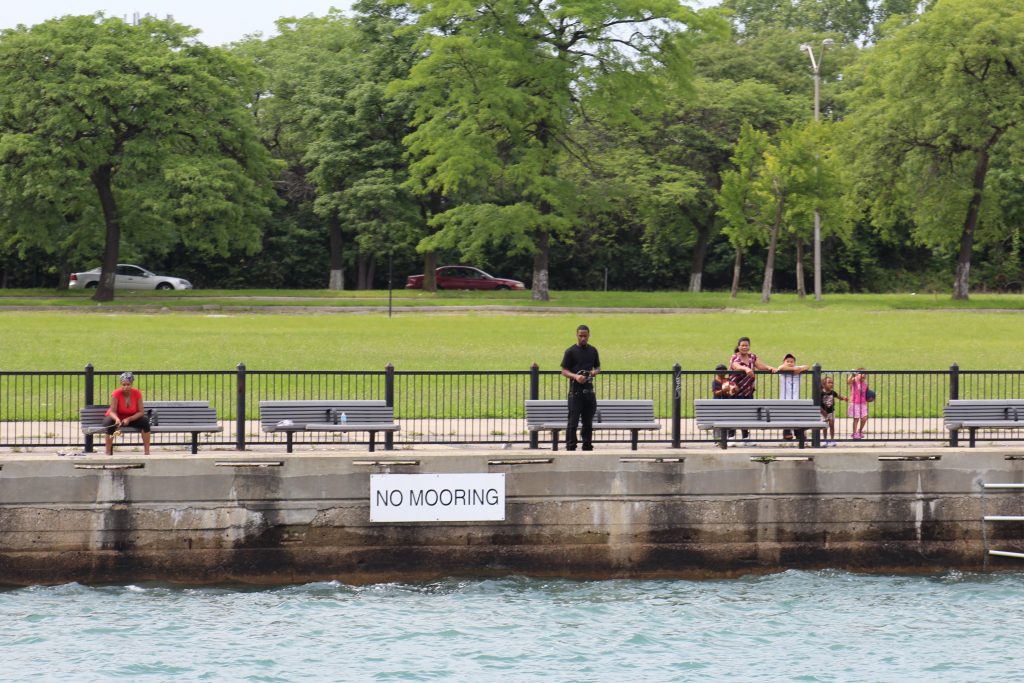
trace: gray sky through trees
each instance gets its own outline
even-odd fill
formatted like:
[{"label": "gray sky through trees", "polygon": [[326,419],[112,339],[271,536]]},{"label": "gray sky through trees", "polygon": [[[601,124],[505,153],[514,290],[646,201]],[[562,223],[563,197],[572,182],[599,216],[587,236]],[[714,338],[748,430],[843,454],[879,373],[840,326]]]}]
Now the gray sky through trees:
[{"label": "gray sky through trees", "polygon": [[276,33],[274,23],[280,16],[304,16],[308,14],[323,16],[332,6],[347,11],[351,3],[347,0],[293,0],[285,4],[277,0],[255,0],[216,2],[209,0],[42,0],[36,3],[7,0],[0,4],[0,29],[13,28],[19,24],[31,26],[53,18],[70,14],[81,15],[102,11],[106,16],[131,19],[135,13],[141,15],[150,14],[160,18],[170,15],[178,22],[202,29],[199,40],[210,45],[219,45],[241,39],[245,35],[260,32],[266,37]]}]

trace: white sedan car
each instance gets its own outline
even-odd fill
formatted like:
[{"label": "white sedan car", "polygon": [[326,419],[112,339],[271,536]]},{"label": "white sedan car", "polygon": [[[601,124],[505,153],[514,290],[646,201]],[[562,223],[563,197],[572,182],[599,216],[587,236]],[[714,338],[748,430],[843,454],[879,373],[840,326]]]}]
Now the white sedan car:
[{"label": "white sedan car", "polygon": [[[148,290],[179,290],[192,289],[193,285],[189,281],[177,277],[155,274],[140,267],[128,264],[118,264],[116,268],[115,281],[115,289]],[[69,289],[88,289],[97,287],[102,269],[98,267],[93,270],[70,274]]]}]

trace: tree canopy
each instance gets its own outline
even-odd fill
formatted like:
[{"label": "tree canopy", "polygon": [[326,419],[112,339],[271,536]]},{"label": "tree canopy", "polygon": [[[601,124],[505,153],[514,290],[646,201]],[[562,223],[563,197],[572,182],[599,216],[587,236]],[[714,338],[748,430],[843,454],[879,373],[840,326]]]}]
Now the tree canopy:
[{"label": "tree canopy", "polygon": [[955,298],[967,298],[972,255],[978,234],[998,235],[1005,227],[1003,200],[987,184],[990,169],[997,167],[1021,180],[1024,171],[1019,152],[1024,140],[1020,123],[1024,117],[1024,13],[1019,3],[1000,0],[941,0],[916,21],[888,35],[864,55],[857,76],[858,87],[850,93],[851,114],[844,124],[849,136],[847,147],[856,178],[856,189],[865,202],[874,224],[885,231],[904,219],[912,224],[914,238],[928,247],[956,249],[957,257],[953,289]]},{"label": "tree canopy", "polygon": [[547,300],[549,287],[549,251],[552,238],[570,240],[579,212],[576,190],[561,171],[569,158],[581,152],[570,134],[572,122],[592,111],[617,119],[630,119],[633,107],[656,106],[659,94],[670,87],[685,87],[689,80],[688,35],[682,27],[695,31],[715,23],[672,0],[641,0],[637,2],[582,0],[552,4],[506,0],[475,6],[452,0],[414,0],[411,4],[420,14],[422,60],[415,66],[403,87],[417,94],[414,130],[406,139],[412,158],[412,184],[419,192],[438,192],[453,205],[431,219],[438,231],[420,244],[423,250],[458,249],[467,255],[479,255],[485,248],[497,246],[533,256],[533,296]]},{"label": "tree canopy", "polygon": [[225,51],[192,41],[196,31],[172,22],[148,18],[136,25],[98,15],[65,17],[0,33],[0,174],[3,230],[26,245],[68,252],[81,242],[80,258],[103,243],[102,275],[95,299],[112,300],[115,269],[123,239],[132,252],[166,252],[180,241],[208,254],[257,249],[261,223],[268,215],[270,164],[265,148],[259,143],[247,105],[254,69]]},{"label": "tree canopy", "polygon": [[198,42],[195,29],[149,18],[134,25],[97,15],[64,18],[0,33],[0,286],[66,285],[66,273],[88,267],[102,252],[106,298],[118,258],[193,277],[201,286],[378,287],[391,283],[383,272],[423,273],[427,290],[438,262],[467,262],[529,283],[540,300],[552,289],[600,288],[751,289],[804,292],[805,250],[821,217],[822,291],[949,291],[965,297],[970,289],[1024,290],[1021,60],[1024,8],[1018,0],[722,0],[720,7],[695,11],[674,0],[497,0],[485,4],[444,0],[359,0],[349,11],[280,19],[277,33],[216,49]]}]

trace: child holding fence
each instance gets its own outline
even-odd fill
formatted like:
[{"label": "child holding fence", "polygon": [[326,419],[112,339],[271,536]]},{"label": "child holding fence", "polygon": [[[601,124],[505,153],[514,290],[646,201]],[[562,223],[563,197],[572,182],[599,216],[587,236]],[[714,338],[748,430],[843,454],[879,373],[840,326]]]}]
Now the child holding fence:
[{"label": "child holding fence", "polygon": [[875,394],[869,388],[865,368],[854,370],[847,380],[850,391],[848,403],[848,417],[853,418],[853,428],[852,439],[864,439],[864,431],[869,415],[868,404]]},{"label": "child holding fence", "polygon": [[[780,391],[779,398],[783,400],[798,400],[800,396],[800,375],[810,369],[805,365],[797,365],[794,354],[787,353],[782,363],[778,368],[780,383]],[[783,439],[788,440],[794,439],[794,431],[786,428],[783,432]],[[798,433],[803,431],[797,429]]]},{"label": "child holding fence", "polygon": [[835,409],[835,403],[837,400],[846,401],[847,397],[843,396],[834,390],[834,381],[831,376],[827,376],[822,379],[821,392],[821,403],[820,407],[822,419],[826,422],[828,426],[826,432],[828,436],[825,445],[833,447],[837,446],[835,439],[835,421],[834,417]]}]

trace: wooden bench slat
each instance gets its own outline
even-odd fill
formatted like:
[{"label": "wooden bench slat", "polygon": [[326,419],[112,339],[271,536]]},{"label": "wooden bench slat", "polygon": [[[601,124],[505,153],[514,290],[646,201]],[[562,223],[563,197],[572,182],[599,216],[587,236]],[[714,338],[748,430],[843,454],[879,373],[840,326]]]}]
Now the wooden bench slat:
[{"label": "wooden bench slat", "polygon": [[[194,455],[198,451],[198,433],[221,433],[224,427],[218,422],[215,409],[211,408],[207,401],[145,401],[143,405],[147,415],[152,421],[155,414],[155,424],[151,425],[150,433],[188,433],[192,434],[191,451]],[[101,426],[109,406],[104,405],[83,406],[80,410],[80,426],[83,434],[90,435],[104,434],[106,430]],[[125,426],[121,428],[122,433],[140,433],[137,427]]]},{"label": "wooden bench slat", "polygon": [[[286,401],[260,401],[260,424],[263,431],[269,433],[284,432],[287,437],[287,452],[293,452],[293,435],[297,432],[369,432],[369,451],[375,450],[375,432],[395,433],[401,429],[394,419],[393,408],[381,400],[290,400]],[[340,417],[343,412],[346,418],[346,422],[340,422]],[[288,420],[291,424],[281,425]]]},{"label": "wooden bench slat", "polygon": [[[642,430],[647,431],[660,430],[662,426],[655,416],[653,403],[651,399],[605,400],[599,399],[593,425],[593,430],[618,431],[632,431],[631,448],[636,451],[638,444],[638,432]],[[563,400],[528,400],[524,402],[526,413],[527,429],[532,432],[552,431],[552,449],[557,450],[559,432],[566,431],[568,419],[568,401]]]},{"label": "wooden bench slat", "polygon": [[694,402],[695,408],[695,422],[699,429],[719,431],[719,445],[727,449],[728,430],[797,430],[800,448],[804,447],[804,430],[824,430],[828,424],[821,418],[820,408],[810,400],[760,399],[699,399]]},{"label": "wooden bench slat", "polygon": [[972,449],[976,444],[976,430],[981,429],[1017,429],[1024,428],[1024,399],[985,399],[981,400],[955,399],[948,402],[943,411],[944,427],[949,432],[950,446],[959,445],[959,429],[969,429],[969,445]]}]

